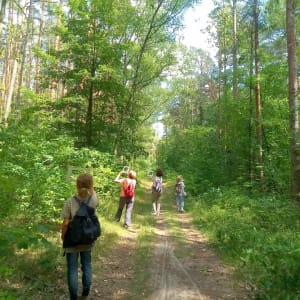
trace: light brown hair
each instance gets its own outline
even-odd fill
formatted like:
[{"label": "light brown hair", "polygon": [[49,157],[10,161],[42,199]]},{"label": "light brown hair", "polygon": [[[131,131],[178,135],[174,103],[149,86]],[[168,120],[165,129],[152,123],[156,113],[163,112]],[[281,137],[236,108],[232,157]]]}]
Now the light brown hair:
[{"label": "light brown hair", "polygon": [[183,181],[183,179],[182,175],[178,175],[180,176],[177,176],[176,181],[178,183],[182,181]]},{"label": "light brown hair", "polygon": [[88,195],[93,193],[93,179],[92,175],[88,174],[82,174],[77,177],[76,183],[78,194],[81,198],[85,198]]},{"label": "light brown hair", "polygon": [[131,179],[135,179],[136,177],[136,172],[132,170],[130,170],[128,174],[128,177]]}]

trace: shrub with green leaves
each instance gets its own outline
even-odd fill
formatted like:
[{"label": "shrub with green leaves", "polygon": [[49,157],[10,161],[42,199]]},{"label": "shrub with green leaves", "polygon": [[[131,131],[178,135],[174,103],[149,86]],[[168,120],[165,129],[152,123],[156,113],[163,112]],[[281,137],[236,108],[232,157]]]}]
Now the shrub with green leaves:
[{"label": "shrub with green leaves", "polygon": [[225,258],[236,264],[238,271],[248,282],[257,287],[257,299],[298,299],[300,282],[299,276],[300,266],[300,240],[299,236],[300,226],[300,210],[292,204],[289,199],[278,195],[269,195],[259,194],[247,195],[238,189],[228,188],[221,189],[210,189],[200,197],[186,204],[192,212],[195,222],[201,229],[206,231],[212,242]]}]

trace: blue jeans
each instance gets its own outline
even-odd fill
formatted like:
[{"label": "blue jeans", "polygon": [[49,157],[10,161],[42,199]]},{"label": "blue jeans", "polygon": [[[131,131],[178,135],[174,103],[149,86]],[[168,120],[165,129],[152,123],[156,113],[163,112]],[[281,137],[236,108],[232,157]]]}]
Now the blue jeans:
[{"label": "blue jeans", "polygon": [[68,253],[66,254],[67,264],[67,274],[68,284],[70,296],[70,300],[77,300],[78,282],[78,258],[80,254],[81,269],[82,271],[82,282],[83,290],[82,295],[86,297],[89,293],[92,280],[92,276],[91,255],[91,251],[81,251],[83,252]]},{"label": "blue jeans", "polygon": [[176,195],[176,202],[177,210],[179,211],[183,211],[184,207],[184,196],[182,195]]}]

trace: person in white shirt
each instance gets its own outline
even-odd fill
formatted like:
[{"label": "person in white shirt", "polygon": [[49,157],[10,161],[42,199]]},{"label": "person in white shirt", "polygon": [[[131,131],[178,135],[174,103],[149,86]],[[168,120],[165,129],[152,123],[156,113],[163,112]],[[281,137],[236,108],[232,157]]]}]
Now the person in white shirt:
[{"label": "person in white shirt", "polygon": [[129,170],[127,178],[121,178],[122,174],[124,174],[123,170],[118,174],[114,181],[116,183],[121,184],[120,196],[119,201],[119,206],[115,216],[115,221],[119,222],[121,218],[124,206],[126,205],[125,217],[124,222],[124,227],[127,228],[131,225],[131,217],[134,204],[134,194],[131,196],[126,195],[126,192],[129,185],[131,185],[133,189],[133,193],[134,191],[136,186],[136,172],[132,170]]},{"label": "person in white shirt", "polygon": [[152,203],[153,211],[152,213],[157,216],[161,215],[160,214],[161,204],[162,199],[163,183],[163,173],[161,169],[157,169],[156,171],[156,175],[153,179],[152,188]]}]

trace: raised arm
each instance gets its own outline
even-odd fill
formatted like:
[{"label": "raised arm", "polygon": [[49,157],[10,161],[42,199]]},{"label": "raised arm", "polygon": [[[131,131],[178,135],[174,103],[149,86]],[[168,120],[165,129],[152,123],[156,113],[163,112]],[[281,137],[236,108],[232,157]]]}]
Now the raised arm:
[{"label": "raised arm", "polygon": [[121,179],[120,178],[122,174],[122,170],[117,176],[114,181],[116,183],[121,183]]}]

